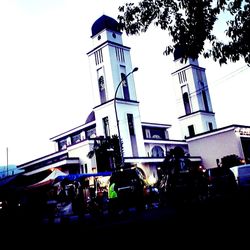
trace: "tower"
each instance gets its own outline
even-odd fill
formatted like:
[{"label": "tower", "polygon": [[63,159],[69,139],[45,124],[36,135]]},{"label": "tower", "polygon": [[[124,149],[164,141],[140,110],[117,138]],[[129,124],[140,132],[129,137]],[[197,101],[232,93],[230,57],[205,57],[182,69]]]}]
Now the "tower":
[{"label": "tower", "polygon": [[172,73],[174,86],[176,97],[177,111],[178,119],[180,123],[181,130],[183,137],[192,137],[198,134],[216,129],[217,125],[216,126],[215,114],[213,111],[205,71],[205,69],[199,66],[198,61],[199,60],[188,58],[186,62],[182,62],[180,54],[181,53],[180,49],[176,49],[174,56],[175,71]]},{"label": "tower", "polygon": [[[96,135],[105,137],[115,135],[120,135],[123,145],[124,157],[146,156],[144,144],[140,117],[139,104],[137,100],[133,74],[129,74],[133,70],[130,54],[130,48],[123,45],[122,34],[119,29],[117,21],[109,16],[104,15],[95,21],[91,28],[92,34],[93,49],[87,53],[89,59],[90,71],[92,83],[92,87],[94,102],[94,106],[93,110],[95,114],[96,124]],[[119,85],[124,78],[123,84]],[[117,91],[116,100],[115,99],[116,89]]]}]

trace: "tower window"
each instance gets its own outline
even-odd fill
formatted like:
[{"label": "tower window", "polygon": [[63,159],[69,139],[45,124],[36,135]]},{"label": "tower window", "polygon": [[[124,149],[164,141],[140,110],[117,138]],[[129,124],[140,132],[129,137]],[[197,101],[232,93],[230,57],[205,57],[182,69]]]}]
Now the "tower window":
[{"label": "tower window", "polygon": [[125,51],[121,48],[116,47],[115,49],[117,61],[121,62],[125,62],[124,52]]},{"label": "tower window", "polygon": [[103,123],[104,133],[105,137],[111,136],[110,135],[109,120],[108,117],[104,117],[103,119]]},{"label": "tower window", "polygon": [[98,80],[99,90],[101,102],[102,103],[106,102],[106,93],[105,88],[104,77],[102,76],[100,76]]},{"label": "tower window", "polygon": [[125,74],[123,73],[121,73],[121,78],[123,81],[122,87],[123,89],[124,99],[126,100],[130,100],[130,96],[129,91],[127,79]]},{"label": "tower window", "polygon": [[188,93],[186,92],[184,93],[183,94],[183,99],[185,111],[186,114],[190,114],[191,113],[191,109],[189,99]]},{"label": "tower window", "polygon": [[103,63],[103,56],[102,51],[100,48],[98,51],[94,52],[95,60],[95,64],[97,65],[101,63],[102,61]]},{"label": "tower window", "polygon": [[189,136],[192,137],[196,134],[195,133],[194,127],[195,126],[192,125],[188,126]]},{"label": "tower window", "polygon": [[128,123],[129,131],[130,135],[135,135],[134,129],[133,114],[127,114]]},{"label": "tower window", "polygon": [[205,111],[209,111],[209,108],[206,94],[205,90],[202,90],[202,94],[203,100]]},{"label": "tower window", "polygon": [[212,122],[208,122],[209,131],[212,131],[213,130],[213,126]]},{"label": "tower window", "polygon": [[179,83],[183,83],[187,81],[186,72],[184,71],[182,71],[178,73]]}]

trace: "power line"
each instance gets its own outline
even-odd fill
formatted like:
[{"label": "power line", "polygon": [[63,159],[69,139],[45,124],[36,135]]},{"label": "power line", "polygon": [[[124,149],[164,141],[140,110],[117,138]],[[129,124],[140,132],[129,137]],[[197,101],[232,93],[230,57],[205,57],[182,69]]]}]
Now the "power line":
[{"label": "power line", "polygon": [[246,65],[243,66],[239,68],[234,71],[233,71],[228,74],[227,74],[224,76],[212,82],[215,83],[219,83],[215,85],[216,86],[211,86],[213,87],[218,86],[218,84],[221,84],[227,80],[232,78],[239,74],[240,73],[250,68],[250,67],[249,67]]},{"label": "power line", "polygon": [[[203,87],[198,89],[197,90],[190,93],[188,94],[191,95],[192,95],[201,91],[201,90],[205,90],[208,89],[208,86],[209,85],[209,88],[212,88],[216,87],[221,84],[225,82],[225,81],[234,77],[240,73],[248,69],[250,69],[250,67],[246,65],[243,66],[239,68],[234,71],[233,71],[214,81],[212,82],[214,83],[218,83],[214,85],[209,84],[206,86]],[[178,101],[182,100],[182,98],[180,98],[176,101]]]}]

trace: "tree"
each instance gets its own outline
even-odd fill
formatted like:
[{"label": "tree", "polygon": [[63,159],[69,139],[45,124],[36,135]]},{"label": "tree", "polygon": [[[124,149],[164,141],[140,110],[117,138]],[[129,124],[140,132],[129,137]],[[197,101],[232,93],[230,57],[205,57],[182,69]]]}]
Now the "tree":
[{"label": "tree", "polygon": [[[126,31],[127,35],[133,35],[142,33],[147,31],[150,25],[153,24],[163,30],[167,30],[169,35],[172,39],[172,44],[167,45],[164,54],[168,55],[178,51],[178,58],[185,60],[189,58],[197,59],[201,54],[206,58],[212,57],[214,61],[218,61],[220,65],[225,64],[229,61],[235,62],[243,59],[249,67],[250,65],[250,0],[219,0],[217,2],[213,0],[142,0],[136,5],[133,3],[127,3],[119,8],[120,15],[118,15],[119,24],[121,29]],[[225,34],[227,38],[226,42],[220,41],[214,33],[214,29],[216,21],[225,22],[226,26]],[[205,50],[205,43],[209,43],[211,47]],[[219,14],[224,14],[227,18],[225,21]]]},{"label": "tree", "polygon": [[119,140],[117,135],[113,135],[112,137],[106,137],[108,138],[100,137],[95,139],[94,144],[92,150],[89,151],[87,155],[90,159],[94,156],[96,157],[97,167],[99,172],[102,171],[108,171],[114,167],[114,164],[116,168],[120,166],[121,164],[121,157],[119,144]]},{"label": "tree", "polygon": [[225,168],[229,168],[235,166],[244,164],[242,162],[242,160],[238,155],[232,154],[230,155],[228,155],[221,158],[221,166]]}]

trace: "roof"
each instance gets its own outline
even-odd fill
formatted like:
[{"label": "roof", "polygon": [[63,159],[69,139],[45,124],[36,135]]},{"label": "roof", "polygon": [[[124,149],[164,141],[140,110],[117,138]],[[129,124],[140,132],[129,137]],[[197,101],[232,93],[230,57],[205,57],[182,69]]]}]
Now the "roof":
[{"label": "roof", "polygon": [[28,188],[36,188],[51,184],[52,184],[55,179],[59,176],[66,176],[67,174],[63,172],[58,169],[54,169],[47,177],[42,180],[38,182],[28,186]]},{"label": "roof", "polygon": [[75,174],[61,175],[56,177],[55,182],[55,183],[63,180],[72,181],[78,181],[85,178],[92,177],[107,176],[111,176],[111,173],[113,173],[108,171],[106,172],[91,173]]},{"label": "roof", "polygon": [[96,20],[92,26],[91,31],[92,29],[92,36],[94,36],[102,31],[102,30],[107,29],[118,32],[120,32],[119,26],[117,21],[109,16],[103,15],[101,17]]},{"label": "roof", "polygon": [[88,116],[85,122],[85,124],[87,124],[91,122],[95,121],[95,114],[93,110]]}]

